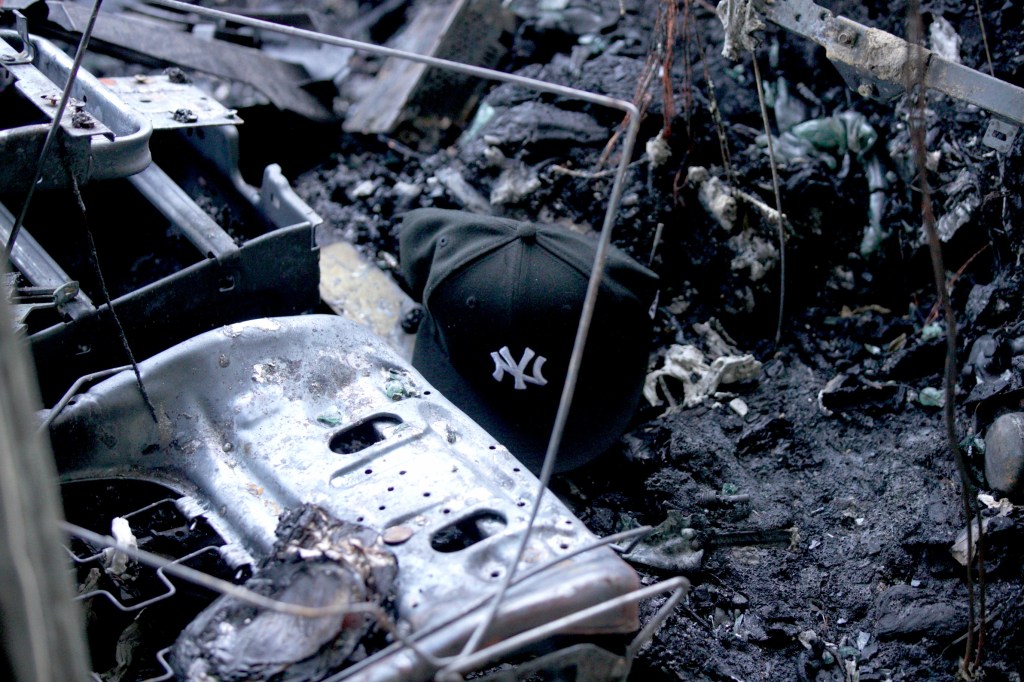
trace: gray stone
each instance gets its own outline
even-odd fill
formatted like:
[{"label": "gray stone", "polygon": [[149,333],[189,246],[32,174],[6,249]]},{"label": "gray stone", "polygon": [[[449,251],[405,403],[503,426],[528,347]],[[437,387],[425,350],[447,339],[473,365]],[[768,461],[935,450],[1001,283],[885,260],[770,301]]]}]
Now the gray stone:
[{"label": "gray stone", "polygon": [[1020,496],[1024,491],[1024,413],[1017,412],[1002,415],[991,425],[985,437],[985,472],[989,485],[998,492],[1012,498]]}]

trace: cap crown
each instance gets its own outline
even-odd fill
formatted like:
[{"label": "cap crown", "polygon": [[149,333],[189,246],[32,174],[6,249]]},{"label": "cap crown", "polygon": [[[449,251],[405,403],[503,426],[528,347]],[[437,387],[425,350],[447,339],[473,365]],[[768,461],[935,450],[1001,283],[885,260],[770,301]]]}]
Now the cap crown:
[{"label": "cap crown", "polygon": [[[536,469],[542,461],[564,383],[596,249],[596,242],[560,227],[433,209],[421,209],[405,215],[401,235],[402,272],[428,312],[418,337],[413,363],[430,382],[526,463]],[[620,436],[636,408],[646,368],[650,329],[649,309],[657,277],[615,248],[609,253],[574,400],[559,456],[559,470],[574,467],[599,454]]]}]

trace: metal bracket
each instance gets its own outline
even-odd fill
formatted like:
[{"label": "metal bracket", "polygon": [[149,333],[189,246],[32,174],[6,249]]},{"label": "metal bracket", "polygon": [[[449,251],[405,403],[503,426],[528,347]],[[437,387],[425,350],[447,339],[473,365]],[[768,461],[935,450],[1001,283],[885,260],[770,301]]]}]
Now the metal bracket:
[{"label": "metal bracket", "polygon": [[26,328],[29,322],[28,318],[38,311],[45,310],[53,310],[61,314],[65,307],[80,294],[80,284],[76,281],[68,281],[54,288],[50,287],[26,286],[13,288],[10,298],[17,328]]},{"label": "metal bracket", "polygon": [[[126,105],[90,74],[82,72],[77,77],[71,94],[79,103],[68,107],[60,123],[66,146],[66,159],[57,154],[51,155],[43,169],[40,188],[67,187],[67,165],[71,164],[80,182],[129,176],[145,168],[150,162],[149,139],[153,128],[146,119]],[[51,42],[37,38],[29,39],[34,51],[33,63],[22,63],[16,48],[6,40],[21,40],[13,31],[3,29],[0,33],[0,65],[14,77],[14,86],[28,104],[34,107],[44,120],[54,118],[63,87],[56,84],[66,82],[73,61]],[[47,121],[0,129],[0,148],[4,148],[5,162],[0,168],[0,192],[25,191],[33,174],[25,170],[36,164],[51,123]]]},{"label": "metal bracket", "polygon": [[11,65],[29,64],[35,59],[35,50],[30,38],[27,19],[20,11],[13,10],[14,26],[22,45],[22,51],[15,55],[8,54],[0,55],[0,66]]},{"label": "metal bracket", "polygon": [[80,287],[78,281],[69,281],[55,288],[30,286],[17,288],[14,293],[13,299],[15,303],[45,303],[57,307],[62,306],[76,297],[80,291]]},{"label": "metal bracket", "polygon": [[983,143],[999,152],[1008,153],[1012,150],[1014,139],[1019,129],[1017,125],[1003,121],[997,118],[993,117],[989,122],[983,139]]}]

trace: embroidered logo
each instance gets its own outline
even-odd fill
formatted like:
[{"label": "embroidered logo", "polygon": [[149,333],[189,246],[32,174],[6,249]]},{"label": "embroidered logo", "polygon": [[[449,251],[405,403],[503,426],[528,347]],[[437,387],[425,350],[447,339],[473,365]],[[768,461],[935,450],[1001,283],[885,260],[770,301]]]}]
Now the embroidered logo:
[{"label": "embroidered logo", "polygon": [[[527,346],[520,361],[515,361],[508,347],[504,346],[497,352],[491,352],[490,355],[495,364],[495,369],[492,375],[494,379],[500,383],[507,371],[514,379],[514,390],[525,390],[528,383],[540,386],[546,385],[547,381],[542,375],[542,367],[546,361],[545,357],[536,355],[534,351]],[[532,376],[526,375],[526,371],[534,357]]]}]

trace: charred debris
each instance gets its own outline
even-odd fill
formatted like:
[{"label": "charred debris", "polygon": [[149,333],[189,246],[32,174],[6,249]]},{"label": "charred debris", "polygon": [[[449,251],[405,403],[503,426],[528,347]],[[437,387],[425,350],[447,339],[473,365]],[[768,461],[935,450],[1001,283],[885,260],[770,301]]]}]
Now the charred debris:
[{"label": "charred debris", "polygon": [[[611,679],[1020,680],[1024,641],[1021,502],[1024,498],[1024,327],[1020,279],[1024,118],[1024,15],[1014,3],[691,0],[406,0],[281,3],[8,0],[0,5],[0,231],[9,261],[3,290],[24,349],[2,334],[4,346],[31,353],[66,517],[63,556],[18,551],[18,543],[55,533],[41,513],[7,514],[5,571],[22,589],[57,584],[40,599],[59,625],[40,629],[28,601],[0,600],[5,654],[0,669],[12,679],[63,679],[60,666],[102,680]],[[541,480],[436,392],[410,367],[411,338],[422,315],[399,276],[397,216],[426,206],[554,224],[609,240],[661,275],[643,403],[618,445],[583,469]],[[3,449],[27,491],[53,473],[21,466],[35,446]],[[73,590],[80,614],[67,613],[59,590]],[[22,555],[45,580],[26,582]]]}]

